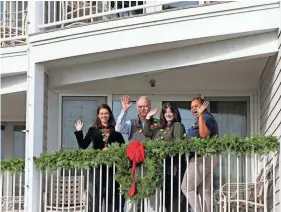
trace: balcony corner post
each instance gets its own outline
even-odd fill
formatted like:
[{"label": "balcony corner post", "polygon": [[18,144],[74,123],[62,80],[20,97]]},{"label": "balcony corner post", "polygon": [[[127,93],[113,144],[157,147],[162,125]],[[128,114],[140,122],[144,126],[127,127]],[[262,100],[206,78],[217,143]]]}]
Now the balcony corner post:
[{"label": "balcony corner post", "polygon": [[32,34],[40,32],[39,27],[42,23],[43,25],[43,9],[44,1],[29,1],[28,4],[28,15],[27,13],[28,21],[28,34]]},{"label": "balcony corner post", "polygon": [[41,193],[39,189],[40,179],[40,172],[35,166],[33,159],[33,157],[38,157],[43,152],[44,148],[44,82],[45,72],[43,64],[39,64],[34,62],[32,52],[32,47],[28,49],[28,68],[27,75],[30,77],[27,77],[27,86],[26,109],[26,136],[25,169],[25,212],[36,212],[41,211],[39,208],[39,202]]}]

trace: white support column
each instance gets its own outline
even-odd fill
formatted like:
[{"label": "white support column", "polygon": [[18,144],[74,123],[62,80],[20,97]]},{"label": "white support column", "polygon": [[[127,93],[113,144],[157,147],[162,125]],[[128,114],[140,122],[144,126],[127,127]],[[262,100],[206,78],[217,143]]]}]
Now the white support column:
[{"label": "white support column", "polygon": [[[32,50],[32,45],[27,39],[28,51],[28,62],[27,79],[26,122],[26,141],[25,164],[25,199],[24,208],[25,212],[39,212],[39,170],[35,166],[33,160],[33,156],[38,157],[43,151],[44,122],[44,66],[41,64],[36,64],[33,59]],[[38,26],[42,24],[43,12],[43,2],[39,1],[28,1],[28,34],[39,32]]]},{"label": "white support column", "polygon": [[38,27],[39,25],[43,24],[43,9],[44,1],[28,1],[28,34],[31,34],[36,33],[40,31]]},{"label": "white support column", "polygon": [[33,160],[33,156],[38,157],[43,151],[43,138],[44,126],[43,122],[44,114],[44,66],[40,64],[35,64],[32,60],[32,52],[29,52],[29,66],[27,79],[28,87],[27,92],[26,115],[27,113],[26,122],[26,142],[25,173],[25,212],[39,212],[39,170],[35,166]]}]

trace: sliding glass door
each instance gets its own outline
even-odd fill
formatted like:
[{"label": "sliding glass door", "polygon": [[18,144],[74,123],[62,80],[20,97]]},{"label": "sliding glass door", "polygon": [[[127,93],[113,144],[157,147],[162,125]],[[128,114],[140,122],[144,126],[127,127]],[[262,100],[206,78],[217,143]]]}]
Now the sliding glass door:
[{"label": "sliding glass door", "polygon": [[[212,113],[218,124],[219,131],[219,135],[221,138],[225,134],[235,134],[240,137],[243,138],[250,136],[249,101],[249,97],[209,97],[204,99],[210,101],[209,110]],[[245,170],[246,159],[241,157],[238,164],[235,156],[231,156],[229,162],[227,155],[223,154],[221,162],[222,170],[222,185],[228,181],[228,166],[230,165],[231,168],[230,179],[231,182],[237,182],[237,165],[239,169],[239,182],[245,182],[246,171],[248,171],[248,179],[252,179],[251,178],[250,164],[248,160],[248,170]],[[214,187],[219,189],[219,181],[215,179],[219,179],[219,168],[220,164],[214,169]]]}]

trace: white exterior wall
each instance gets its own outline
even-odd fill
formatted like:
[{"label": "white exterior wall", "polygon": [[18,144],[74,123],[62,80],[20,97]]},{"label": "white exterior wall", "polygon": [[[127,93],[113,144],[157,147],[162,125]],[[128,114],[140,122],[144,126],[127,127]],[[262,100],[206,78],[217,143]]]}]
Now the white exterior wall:
[{"label": "white exterior wall", "polygon": [[[276,56],[270,57],[260,79],[260,132],[264,134],[272,135],[277,136],[280,142],[281,136],[281,32],[279,32],[279,52]],[[275,176],[276,184],[275,204],[276,208],[275,211],[281,211],[280,200],[281,193],[280,188],[280,178]],[[274,159],[276,176],[281,176],[279,173],[281,172],[279,164],[280,164],[280,155],[276,154],[266,158],[268,164]],[[269,192],[268,200],[270,204],[270,209],[273,210],[273,196],[272,192]]]},{"label": "white exterior wall", "polygon": [[[46,33],[37,33],[42,18],[41,3],[29,2],[29,27],[30,35],[27,53],[23,46],[22,54],[1,56],[3,75],[8,80],[4,83],[6,95],[15,91],[9,79],[21,79],[20,85],[26,86],[16,91],[25,91],[27,86],[25,73],[29,64],[28,77],[28,109],[27,127],[28,131],[26,140],[27,147],[26,152],[26,178],[26,205],[27,211],[37,211],[38,205],[38,171],[32,162],[32,158],[47,150],[50,151],[58,149],[59,120],[59,94],[48,89],[52,86],[57,87],[71,85],[88,81],[96,81],[135,74],[140,74],[144,72],[144,66],[146,72],[153,72],[166,69],[201,65],[205,63],[218,62],[230,60],[235,63],[240,60],[265,57],[276,53],[276,42],[275,31],[277,27],[276,14],[279,3],[260,3],[256,6],[250,3],[230,3],[231,7],[226,4],[203,8],[196,8],[121,20],[107,22]],[[261,78],[260,94],[261,110],[260,126],[253,125],[252,132],[260,128],[262,133],[277,134],[280,129],[280,81],[280,51],[277,60],[271,58]],[[78,65],[80,72],[74,68],[62,67],[68,59],[75,64],[67,63],[69,65]],[[140,55],[149,53],[158,54],[158,58],[154,57],[154,67],[150,66],[152,62],[150,55]],[[107,68],[102,60],[113,59],[112,65]],[[85,60],[93,62],[97,73],[93,72],[92,65],[86,64]],[[45,73],[45,66],[52,66],[50,73]],[[51,71],[59,70],[62,71],[57,75],[51,75]],[[254,103],[260,104],[253,91]],[[108,97],[112,97],[112,90],[106,92]],[[215,52],[209,52],[208,49],[219,50]],[[121,51],[125,54],[119,54],[114,51]],[[134,60],[128,61],[128,57],[133,57]],[[85,74],[91,72],[91,78]],[[79,64],[83,64],[82,69],[83,75]],[[46,62],[46,64],[37,64],[40,62]],[[136,67],[136,62],[142,65]],[[194,94],[198,91],[189,91]],[[131,67],[127,68],[130,61]],[[243,47],[238,51],[237,47]],[[108,53],[107,58],[103,55]],[[81,58],[86,55],[90,57]],[[254,111],[256,106],[252,105]],[[95,60],[90,60],[96,56]],[[167,59],[171,60],[163,63]],[[252,87],[256,89],[258,85]],[[225,27],[221,27],[224,23]]]},{"label": "white exterior wall", "polygon": [[1,78],[7,76],[15,75],[19,74],[26,73],[28,64],[27,59],[27,47],[25,44],[24,46],[20,46],[4,48],[0,48],[0,57],[1,63],[0,61]]}]

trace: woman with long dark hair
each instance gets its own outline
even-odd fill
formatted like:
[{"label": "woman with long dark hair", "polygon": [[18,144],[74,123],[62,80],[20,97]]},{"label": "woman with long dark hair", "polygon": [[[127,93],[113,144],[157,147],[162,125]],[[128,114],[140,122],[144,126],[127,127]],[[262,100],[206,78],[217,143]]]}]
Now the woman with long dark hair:
[{"label": "woman with long dark hair", "polygon": [[[181,121],[181,117],[177,107],[169,103],[165,103],[162,108],[160,115],[160,124],[155,123],[153,117],[157,113],[157,108],[152,110],[147,114],[146,121],[144,127],[144,135],[151,138],[153,140],[161,140],[165,141],[170,142],[183,139],[185,134],[185,128]],[[171,157],[166,158],[166,169],[165,182],[165,206],[167,212],[176,210],[173,206],[171,209],[171,198],[175,203],[172,205],[178,207],[178,192],[179,184],[178,180],[179,174],[179,155],[176,155],[173,159],[173,168],[171,162]],[[181,163],[182,171],[184,166],[184,157],[182,157]],[[171,182],[173,179],[173,189],[171,189]],[[180,174],[183,175],[183,173]]]},{"label": "woman with long dark hair", "polygon": [[[93,149],[107,150],[107,149],[111,144],[116,142],[120,144],[125,143],[122,134],[115,131],[115,122],[113,114],[110,108],[107,104],[101,104],[97,109],[97,111],[94,125],[89,128],[87,133],[84,138],[82,129],[83,127],[83,123],[80,119],[75,123],[76,131],[74,133],[77,139],[78,145],[81,149],[86,149],[92,142],[93,146]],[[119,210],[119,184],[113,181],[113,168],[108,168],[109,172],[107,176],[107,166],[101,166],[95,170],[95,186],[95,211],[99,211],[100,207],[99,201],[100,195],[100,190],[101,188],[101,196],[106,203],[106,199],[108,199],[107,205],[108,211],[112,211]],[[115,194],[113,194],[113,183],[115,183]],[[113,198],[115,198],[115,206],[113,210],[113,202]],[[100,188],[100,179],[102,182]],[[107,180],[108,182],[108,186],[106,186]],[[122,205],[123,208],[123,202]]]}]

